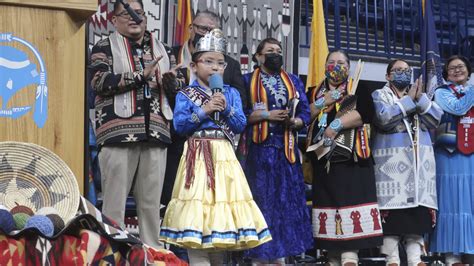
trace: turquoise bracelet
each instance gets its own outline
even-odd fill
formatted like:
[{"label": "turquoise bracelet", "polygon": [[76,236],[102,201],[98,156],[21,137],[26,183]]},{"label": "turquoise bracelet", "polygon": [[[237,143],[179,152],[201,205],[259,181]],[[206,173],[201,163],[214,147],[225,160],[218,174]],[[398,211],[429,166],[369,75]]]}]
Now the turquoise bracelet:
[{"label": "turquoise bracelet", "polygon": [[324,107],[325,102],[325,98],[323,97],[320,98],[314,102],[314,105],[317,109],[322,110]]},{"label": "turquoise bracelet", "polygon": [[343,129],[343,125],[341,119],[337,118],[335,119],[330,123],[329,127],[335,131],[337,133],[338,133]]},{"label": "turquoise bracelet", "polygon": [[270,112],[269,112],[265,110],[266,111],[261,111],[261,115],[262,119],[266,119],[265,120],[269,118],[270,116]]}]

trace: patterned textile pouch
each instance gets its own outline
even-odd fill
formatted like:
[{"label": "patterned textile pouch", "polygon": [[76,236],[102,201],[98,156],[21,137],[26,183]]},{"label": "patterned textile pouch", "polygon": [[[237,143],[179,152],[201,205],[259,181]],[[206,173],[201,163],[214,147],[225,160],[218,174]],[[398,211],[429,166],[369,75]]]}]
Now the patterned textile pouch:
[{"label": "patterned textile pouch", "polygon": [[[331,152],[327,155],[327,159],[331,162],[342,162],[347,161],[353,158],[353,150],[355,138],[355,129],[347,129],[341,131],[336,137],[334,141],[335,145]],[[355,110],[357,101],[357,96],[353,95],[348,95],[342,102],[339,110],[336,114],[336,119],[341,117],[350,111]]]},{"label": "patterned textile pouch", "polygon": [[245,167],[248,154],[249,147],[251,140],[249,130],[248,128],[241,133],[236,152],[236,156],[242,167],[245,171]]}]

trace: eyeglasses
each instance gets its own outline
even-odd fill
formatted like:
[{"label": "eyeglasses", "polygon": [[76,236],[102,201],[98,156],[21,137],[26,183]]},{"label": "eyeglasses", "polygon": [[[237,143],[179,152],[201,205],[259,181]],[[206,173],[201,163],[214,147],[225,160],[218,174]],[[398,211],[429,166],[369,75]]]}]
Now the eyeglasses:
[{"label": "eyeglasses", "polygon": [[227,62],[223,61],[215,61],[208,59],[200,59],[196,61],[202,63],[208,67],[218,66],[217,67],[217,68],[222,70],[226,68],[227,64]]},{"label": "eyeglasses", "polygon": [[410,68],[403,69],[399,68],[395,69],[393,69],[389,72],[391,73],[394,73],[399,75],[404,73],[408,74],[412,74],[412,69]]},{"label": "eyeglasses", "polygon": [[209,32],[215,28],[213,27],[203,25],[199,25],[194,23],[191,25],[196,28],[198,32],[205,33]]},{"label": "eyeglasses", "polygon": [[[120,17],[122,17],[126,19],[130,19],[131,17],[129,13],[125,10],[115,16]],[[145,16],[145,12],[142,10],[134,10],[135,12],[139,17],[144,18]]]},{"label": "eyeglasses", "polygon": [[453,73],[457,71],[461,71],[465,69],[466,65],[462,64],[459,65],[450,67],[449,66],[447,70],[449,71],[447,72]]}]

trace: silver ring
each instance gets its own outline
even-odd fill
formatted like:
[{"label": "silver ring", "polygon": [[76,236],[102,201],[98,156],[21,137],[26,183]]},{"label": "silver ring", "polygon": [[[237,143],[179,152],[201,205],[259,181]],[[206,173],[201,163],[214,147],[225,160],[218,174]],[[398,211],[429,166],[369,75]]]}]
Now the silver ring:
[{"label": "silver ring", "polygon": [[332,139],[328,137],[326,137],[323,142],[323,144],[325,147],[329,147],[332,146],[333,142],[334,142],[333,139]]},{"label": "silver ring", "polygon": [[337,90],[332,90],[330,93],[330,95],[333,100],[338,100],[340,99],[342,95],[340,91],[336,89]]}]

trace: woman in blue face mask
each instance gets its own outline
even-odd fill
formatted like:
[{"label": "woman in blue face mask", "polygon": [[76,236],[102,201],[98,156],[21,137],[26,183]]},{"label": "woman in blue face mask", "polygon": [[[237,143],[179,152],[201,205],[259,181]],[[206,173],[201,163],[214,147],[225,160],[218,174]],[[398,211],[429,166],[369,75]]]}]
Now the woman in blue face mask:
[{"label": "woman in blue face mask", "polygon": [[375,172],[378,202],[381,212],[384,235],[384,242],[380,252],[386,255],[387,265],[400,265],[398,242],[404,242],[407,255],[407,265],[423,265],[420,257],[423,253],[424,247],[423,234],[430,233],[434,225],[435,211],[437,207],[435,164],[434,153],[430,137],[429,130],[438,127],[443,112],[437,104],[431,101],[423,91],[423,87],[419,79],[411,86],[412,71],[405,60],[393,60],[388,65],[386,75],[387,83],[384,87],[373,92],[372,96],[376,115],[373,121],[374,130],[373,155],[375,162]]}]

